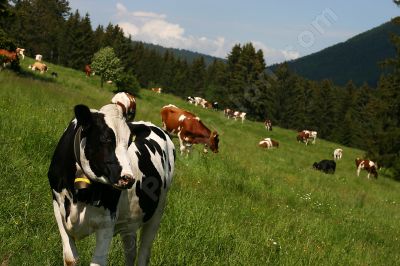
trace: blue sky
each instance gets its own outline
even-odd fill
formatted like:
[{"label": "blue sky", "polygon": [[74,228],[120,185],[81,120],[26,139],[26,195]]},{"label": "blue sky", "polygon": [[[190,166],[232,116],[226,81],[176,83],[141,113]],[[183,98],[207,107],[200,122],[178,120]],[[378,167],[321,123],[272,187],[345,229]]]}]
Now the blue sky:
[{"label": "blue sky", "polygon": [[233,0],[204,0],[200,1],[166,0],[162,1],[150,0],[69,0],[72,10],[78,9],[83,14],[89,12],[94,28],[99,24],[106,25],[110,22],[121,26],[126,34],[131,34],[133,39],[158,44],[167,47],[186,49],[225,58],[234,44],[252,42],[257,48],[263,50],[267,65],[296,58],[313,53],[337,43],[342,42],[355,35],[372,28],[378,26],[396,16],[400,15],[400,9],[395,6],[391,0],[352,0],[321,1],[313,0],[295,1],[249,0],[245,1]]}]

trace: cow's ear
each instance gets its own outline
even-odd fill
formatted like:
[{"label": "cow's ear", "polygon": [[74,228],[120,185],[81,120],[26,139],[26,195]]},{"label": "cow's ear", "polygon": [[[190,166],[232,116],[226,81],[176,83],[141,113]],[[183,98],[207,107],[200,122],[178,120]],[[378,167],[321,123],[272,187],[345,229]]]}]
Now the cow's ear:
[{"label": "cow's ear", "polygon": [[78,125],[80,125],[84,128],[82,129],[87,129],[93,123],[92,118],[90,110],[87,106],[83,105],[76,105],[74,109],[75,115],[77,119],[78,123]]}]

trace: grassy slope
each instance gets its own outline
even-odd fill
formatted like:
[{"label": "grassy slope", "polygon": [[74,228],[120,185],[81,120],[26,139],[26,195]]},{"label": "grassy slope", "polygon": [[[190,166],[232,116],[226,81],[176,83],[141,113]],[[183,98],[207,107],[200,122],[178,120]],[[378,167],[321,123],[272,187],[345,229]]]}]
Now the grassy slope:
[{"label": "grassy slope", "polygon": [[[311,169],[312,162],[331,157],[331,152],[339,145],[318,139],[316,145],[307,147],[295,141],[295,132],[275,127],[273,132],[267,133],[261,123],[247,121],[243,124],[224,119],[221,112],[208,111],[189,105],[170,95],[159,95],[146,91],[141,91],[137,109],[137,120],[149,120],[160,126],[159,110],[163,105],[172,103],[195,112],[212,128],[217,129],[220,134],[220,154],[202,155],[199,146],[189,158],[177,156],[176,172],[169,196],[169,201],[161,227],[153,247],[152,265],[263,265],[267,264],[298,265],[394,265],[399,263],[400,231],[398,225],[400,209],[399,183],[383,178],[376,180],[367,180],[364,172],[359,179],[355,174],[354,158],[362,155],[362,151],[344,147],[344,158],[338,162],[336,175],[326,175]],[[38,80],[38,75],[21,77],[6,71],[0,72],[0,164],[1,176],[0,189],[2,196],[0,202],[0,263],[7,259],[10,265],[60,265],[62,260],[61,243],[52,209],[50,192],[47,180],[47,170],[55,145],[72,116],[72,109],[75,104],[84,103],[96,109],[111,100],[111,93],[104,89],[98,89],[98,80],[85,78],[83,73],[60,67],[50,65],[52,71],[57,71],[60,77],[54,82]],[[78,243],[82,265],[88,265],[95,238],[91,237]],[[110,265],[124,265],[120,239],[116,237],[109,256]],[[273,150],[262,150],[257,147],[258,140],[268,136],[281,142],[281,148]],[[30,60],[28,59],[22,62],[25,69]]]}]

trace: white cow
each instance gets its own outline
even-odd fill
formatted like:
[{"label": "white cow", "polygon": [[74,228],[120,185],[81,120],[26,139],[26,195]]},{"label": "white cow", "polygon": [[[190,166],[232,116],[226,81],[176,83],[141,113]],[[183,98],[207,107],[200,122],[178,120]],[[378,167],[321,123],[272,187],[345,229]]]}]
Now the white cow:
[{"label": "white cow", "polygon": [[337,160],[341,159],[342,157],[343,150],[339,148],[337,149],[335,149],[333,153],[334,159]]}]

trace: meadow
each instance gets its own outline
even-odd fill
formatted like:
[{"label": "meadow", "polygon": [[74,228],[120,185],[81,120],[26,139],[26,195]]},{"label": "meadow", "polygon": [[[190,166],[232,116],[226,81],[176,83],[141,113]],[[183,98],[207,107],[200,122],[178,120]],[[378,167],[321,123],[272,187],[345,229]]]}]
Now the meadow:
[{"label": "meadow", "polygon": [[[364,156],[362,151],[319,139],[315,145],[306,146],[297,142],[295,131],[274,127],[273,132],[267,132],[262,123],[249,121],[242,123],[226,119],[221,111],[203,110],[169,94],[157,94],[142,89],[137,97],[137,120],[146,120],[161,126],[160,107],[171,103],[196,113],[209,128],[217,130],[220,136],[220,153],[202,154],[202,147],[196,147],[190,157],[177,155],[176,171],[168,197],[168,201],[159,232],[153,245],[151,265],[400,265],[400,192],[400,183],[380,176],[377,180],[366,178],[366,171],[357,178],[354,158]],[[113,86],[108,85],[101,89],[97,77],[86,78],[82,71],[77,71],[50,64],[49,74],[31,74],[27,66],[33,59],[22,60],[23,75],[4,70],[0,74],[0,265],[62,265],[62,252],[61,241],[53,213],[51,194],[47,178],[47,172],[54,149],[62,133],[73,116],[73,106],[82,103],[96,109],[110,102]],[[328,175],[312,169],[312,164],[323,159],[332,159],[333,149],[343,147],[343,159],[338,161],[335,175]],[[94,245],[94,236],[78,242],[81,265],[89,265]],[[109,265],[125,265],[120,238],[115,236],[109,255]],[[280,141],[279,149],[262,150],[256,144],[266,136]],[[59,78],[50,78],[51,71],[57,71]],[[173,141],[178,149],[176,137]]]}]

